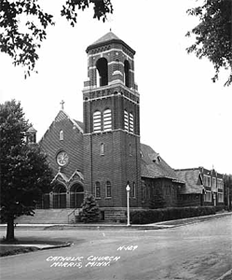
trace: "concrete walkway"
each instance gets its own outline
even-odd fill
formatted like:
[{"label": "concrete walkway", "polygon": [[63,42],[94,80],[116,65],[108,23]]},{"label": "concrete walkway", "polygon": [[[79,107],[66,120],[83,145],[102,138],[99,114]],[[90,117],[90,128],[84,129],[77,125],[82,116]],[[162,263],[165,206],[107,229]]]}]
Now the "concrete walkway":
[{"label": "concrete walkway", "polygon": [[[41,228],[39,229],[44,228],[44,230],[57,229],[55,230],[64,229],[97,229],[95,230],[104,229],[139,229],[144,230],[149,229],[154,230],[156,229],[171,228],[204,221],[204,220],[216,218],[226,215],[232,215],[232,212],[220,212],[213,215],[201,216],[181,219],[171,220],[160,222],[148,224],[133,224],[129,226],[125,224],[115,223],[105,223],[101,222],[93,224],[89,223],[81,223],[59,224],[51,224],[53,223],[47,224],[16,224],[16,228],[37,228],[35,227]],[[5,224],[0,224],[0,228],[8,226]]]},{"label": "concrete walkway", "polygon": [[[223,212],[213,215],[195,217],[183,219],[165,221],[151,224],[141,225],[132,225],[128,226],[124,224],[99,223],[97,224],[81,224],[83,223],[75,224],[16,224],[16,228],[38,228],[46,230],[79,230],[77,229],[86,230],[122,230],[156,230],[173,228],[190,224],[202,222],[206,220],[218,218],[222,216],[228,215],[232,215],[232,212]],[[57,248],[70,246],[70,243],[56,244],[57,245],[51,244],[4,244],[0,243],[0,246],[13,246],[36,247],[42,249]],[[6,227],[6,224],[0,224],[0,228]]]}]

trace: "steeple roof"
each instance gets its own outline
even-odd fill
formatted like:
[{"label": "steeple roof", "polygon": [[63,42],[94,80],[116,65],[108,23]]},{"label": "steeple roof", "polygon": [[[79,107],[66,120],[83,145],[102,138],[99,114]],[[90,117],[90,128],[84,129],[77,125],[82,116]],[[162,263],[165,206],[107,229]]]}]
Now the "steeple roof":
[{"label": "steeple roof", "polygon": [[37,131],[32,125],[27,131],[27,133],[36,133]]},{"label": "steeple roof", "polygon": [[86,51],[87,53],[92,49],[105,45],[111,43],[119,43],[123,45],[127,48],[134,54],[135,54],[135,51],[128,45],[122,40],[111,31],[105,34],[105,35],[101,37],[93,43],[87,47]]},{"label": "steeple roof", "polygon": [[92,44],[93,45],[101,43],[103,43],[113,40],[120,40],[120,38],[115,35],[112,31],[111,31],[107,33]]}]

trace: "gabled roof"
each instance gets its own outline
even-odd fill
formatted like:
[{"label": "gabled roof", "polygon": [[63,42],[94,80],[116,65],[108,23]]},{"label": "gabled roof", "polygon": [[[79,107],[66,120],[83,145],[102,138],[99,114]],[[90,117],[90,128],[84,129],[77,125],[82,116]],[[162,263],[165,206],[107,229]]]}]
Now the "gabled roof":
[{"label": "gabled roof", "polygon": [[82,133],[84,132],[84,126],[82,122],[75,120],[69,117],[69,116],[63,109],[61,110],[60,110],[55,118],[55,119],[52,123],[49,128],[45,133],[40,141],[41,142],[47,134],[50,129],[53,125],[55,123],[65,120],[69,120],[72,124],[73,125]]},{"label": "gabled roof", "polygon": [[151,178],[167,178],[171,179],[175,181],[180,181],[180,184],[181,183],[185,183],[179,180],[179,179],[174,170],[162,159],[160,155],[153,150],[150,146],[143,144],[140,145],[141,149],[141,175],[142,177]]},{"label": "gabled roof", "polygon": [[83,133],[83,123],[73,119],[69,117],[67,113],[65,112],[63,111],[65,110],[60,110],[58,114],[55,119],[55,122],[57,122],[67,119],[71,121],[73,125],[77,127],[79,131]]},{"label": "gabled roof", "polygon": [[122,40],[118,37],[111,31],[105,34],[105,35],[101,37],[93,43],[87,47],[86,51],[87,53],[91,50],[98,47],[111,43],[119,43],[123,45],[128,49],[134,54],[135,54],[135,51],[128,45]]},{"label": "gabled roof", "polygon": [[82,134],[84,130],[84,126],[83,122],[81,122],[77,120],[73,120],[75,119],[72,120],[76,123],[76,126],[81,128],[82,130]]},{"label": "gabled roof", "polygon": [[186,181],[185,182],[185,188],[181,189],[181,193],[183,194],[198,193],[202,193],[202,191],[204,188],[202,184],[200,174],[201,174],[199,169],[198,168],[195,168],[191,169],[181,169],[175,170],[176,173],[180,180]]}]

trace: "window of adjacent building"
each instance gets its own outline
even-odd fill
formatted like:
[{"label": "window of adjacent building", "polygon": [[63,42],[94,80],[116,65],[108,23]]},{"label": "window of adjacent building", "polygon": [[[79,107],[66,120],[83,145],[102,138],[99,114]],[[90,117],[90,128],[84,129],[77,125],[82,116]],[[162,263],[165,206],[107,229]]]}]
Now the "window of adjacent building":
[{"label": "window of adjacent building", "polygon": [[211,187],[211,177],[207,175],[204,175],[204,186],[209,187]]},{"label": "window of adjacent building", "polygon": [[103,114],[103,130],[106,131],[110,131],[112,128],[112,116],[111,111],[110,109],[106,109]]},{"label": "window of adjacent building", "polygon": [[101,130],[101,112],[99,111],[95,111],[93,115],[93,132],[100,132]]},{"label": "window of adjacent building", "polygon": [[219,178],[217,180],[217,188],[219,189],[223,189],[223,180]]},{"label": "window of adjacent building", "polygon": [[129,122],[128,113],[125,109],[124,112],[124,129],[127,131],[129,131]]},{"label": "window of adjacent building", "polygon": [[216,189],[216,178],[214,177],[212,177],[212,188],[215,189]]},{"label": "window of adjacent building", "polygon": [[101,58],[97,61],[96,65],[97,71],[97,86],[103,86],[108,85],[108,66],[107,59],[105,58]]},{"label": "window of adjacent building", "polygon": [[108,181],[106,183],[106,196],[107,198],[111,198],[111,194],[112,196],[111,191],[111,183],[112,182]]},{"label": "window of adjacent building", "polygon": [[96,182],[95,185],[95,196],[96,198],[100,198],[101,197],[101,193],[100,182]]},{"label": "window of adjacent building", "polygon": [[205,202],[212,202],[212,198],[211,191],[205,191],[205,196],[204,194],[205,198],[205,200],[204,198]]},{"label": "window of adjacent building", "polygon": [[64,134],[63,130],[60,130],[59,138],[60,140],[64,140]]},{"label": "window of adjacent building", "polygon": [[224,202],[224,198],[223,193],[219,192],[218,193],[218,201],[219,203],[223,203]]},{"label": "window of adjacent building", "polygon": [[134,117],[132,113],[130,113],[129,116],[129,132],[133,133],[134,131]]}]

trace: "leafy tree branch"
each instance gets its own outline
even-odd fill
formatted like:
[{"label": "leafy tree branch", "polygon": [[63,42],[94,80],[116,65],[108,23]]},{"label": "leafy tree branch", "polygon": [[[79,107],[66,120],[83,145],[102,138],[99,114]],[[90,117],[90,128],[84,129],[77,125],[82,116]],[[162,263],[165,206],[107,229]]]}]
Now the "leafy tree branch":
[{"label": "leafy tree branch", "polygon": [[215,1],[204,0],[204,4],[200,6],[187,10],[188,15],[195,16],[199,18],[200,23],[185,35],[188,36],[195,35],[195,43],[186,49],[188,53],[193,53],[200,59],[204,57],[208,58],[213,65],[215,70],[215,74],[212,79],[214,82],[218,80],[220,70],[223,68],[229,71],[229,75],[224,85],[229,86],[232,82],[232,0],[213,0]]},{"label": "leafy tree branch", "polygon": [[[42,42],[47,39],[47,30],[49,26],[53,26],[55,24],[53,15],[45,12],[38,3],[38,0],[20,0],[16,1],[6,0],[0,0],[0,51],[9,55],[12,59],[15,66],[20,65],[24,67],[25,78],[29,76],[31,72],[36,72],[35,69],[36,61],[39,59],[38,50],[41,46]],[[79,9],[83,11],[91,6],[93,7],[94,13],[93,17],[105,21],[108,13],[113,13],[113,8],[110,0],[68,0],[63,6],[61,10],[61,16],[64,16],[73,27],[77,22],[77,10]]]}]

